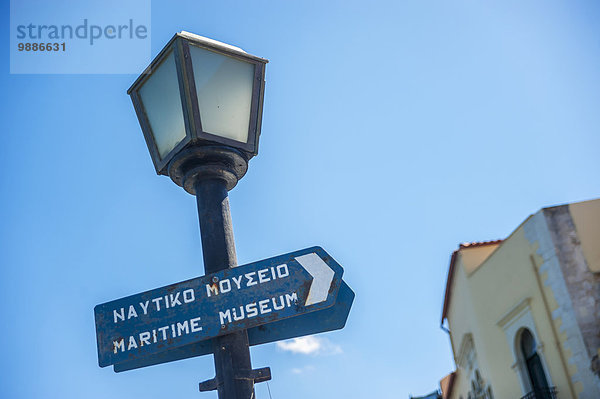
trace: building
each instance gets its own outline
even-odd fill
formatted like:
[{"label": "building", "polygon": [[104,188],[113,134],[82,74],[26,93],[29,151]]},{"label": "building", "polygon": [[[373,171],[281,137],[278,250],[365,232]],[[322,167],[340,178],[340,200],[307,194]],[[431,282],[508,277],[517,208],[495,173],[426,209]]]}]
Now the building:
[{"label": "building", "polygon": [[598,358],[600,347],[600,199],[542,209],[528,218],[505,240],[461,244],[451,257],[442,314],[442,328],[448,332],[457,371],[442,381],[442,395],[444,399],[494,398],[499,399],[525,398],[600,399],[600,384]]}]

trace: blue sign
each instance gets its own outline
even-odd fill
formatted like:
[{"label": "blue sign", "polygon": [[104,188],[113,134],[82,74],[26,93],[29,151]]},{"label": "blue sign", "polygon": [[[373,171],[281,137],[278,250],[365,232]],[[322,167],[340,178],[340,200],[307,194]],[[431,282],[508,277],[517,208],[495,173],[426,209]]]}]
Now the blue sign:
[{"label": "blue sign", "polygon": [[[341,329],[344,327],[355,295],[348,285],[342,280],[334,306],[316,312],[312,312],[290,318],[251,328],[248,331],[249,344],[252,346],[298,337]],[[190,358],[209,354],[213,352],[212,340],[206,340],[169,350],[155,355],[115,364],[114,371],[120,372]]]},{"label": "blue sign", "polygon": [[113,364],[133,361],[243,329],[248,329],[329,308],[335,303],[342,280],[343,268],[320,247],[313,247],[163,287],[95,306],[95,312],[99,365],[103,367]]}]

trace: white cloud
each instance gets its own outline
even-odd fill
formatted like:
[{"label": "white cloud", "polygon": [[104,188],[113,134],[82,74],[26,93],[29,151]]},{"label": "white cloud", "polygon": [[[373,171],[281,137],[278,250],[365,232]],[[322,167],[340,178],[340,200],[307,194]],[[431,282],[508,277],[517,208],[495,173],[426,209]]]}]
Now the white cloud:
[{"label": "white cloud", "polygon": [[295,368],[291,369],[291,372],[295,374],[301,374],[307,372],[309,372],[315,370],[315,367],[311,365],[308,365],[302,368]]},{"label": "white cloud", "polygon": [[281,349],[285,351],[289,351],[293,353],[310,354],[315,354],[319,352],[321,345],[320,341],[317,338],[308,336],[308,337],[295,338],[291,340],[277,342],[277,346]]},{"label": "white cloud", "polygon": [[339,354],[343,352],[340,346],[332,343],[325,338],[319,338],[312,336],[308,336],[306,337],[296,338],[289,340],[277,342],[277,347],[282,350],[300,354],[311,355],[325,354],[330,355]]}]

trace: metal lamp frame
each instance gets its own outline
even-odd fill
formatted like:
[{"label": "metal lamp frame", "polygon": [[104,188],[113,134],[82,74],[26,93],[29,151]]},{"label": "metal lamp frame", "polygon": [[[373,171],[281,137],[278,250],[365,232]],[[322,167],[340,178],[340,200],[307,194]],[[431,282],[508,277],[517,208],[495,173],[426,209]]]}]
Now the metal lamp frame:
[{"label": "metal lamp frame", "polygon": [[[240,49],[186,32],[179,32],[173,37],[127,91],[131,98],[151,156],[157,174],[168,175],[168,166],[171,160],[180,152],[186,148],[196,145],[220,144],[237,149],[243,152],[249,159],[258,154],[258,147],[262,121],[262,113],[265,83],[265,68],[268,60],[246,53]],[[254,64],[254,75],[248,132],[248,139],[246,143],[219,136],[203,130],[196,90],[195,81],[190,53],[190,46],[194,46],[246,62]],[[160,156],[146,111],[140,98],[139,91],[145,82],[151,77],[153,70],[159,66],[173,51],[175,61],[185,127],[185,138],[163,157]]]}]

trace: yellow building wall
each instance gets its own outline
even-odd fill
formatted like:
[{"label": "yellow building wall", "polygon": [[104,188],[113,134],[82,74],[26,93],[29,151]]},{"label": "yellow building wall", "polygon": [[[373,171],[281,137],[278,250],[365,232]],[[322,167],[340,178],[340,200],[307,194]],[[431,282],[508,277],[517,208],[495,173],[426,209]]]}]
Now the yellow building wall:
[{"label": "yellow building wall", "polygon": [[452,393],[451,399],[460,399],[462,396],[462,399],[467,399],[467,395],[466,392],[468,392],[470,388],[470,384],[469,377],[464,370],[458,369],[453,388]]},{"label": "yellow building wall", "polygon": [[[568,378],[556,343],[549,314],[552,309],[547,309],[542,294],[533,260],[536,255],[537,246],[532,246],[526,238],[522,225],[508,238],[478,267],[467,266],[460,255],[458,258],[448,316],[448,322],[455,359],[459,356],[462,337],[467,333],[472,333],[477,361],[481,375],[485,381],[490,383],[495,398],[520,398],[523,394],[519,377],[514,368],[513,342],[508,342],[503,328],[497,324],[507,313],[526,298],[530,298],[529,306],[541,344],[549,373],[552,379],[552,384],[558,388],[562,399],[572,398],[570,391]],[[466,399],[470,386],[469,375],[461,369],[452,396],[457,399],[461,396]],[[474,249],[465,248],[460,251],[465,253]],[[483,256],[480,250],[478,256]]]},{"label": "yellow building wall", "polygon": [[592,272],[596,273],[600,272],[600,199],[570,204],[569,205],[569,210],[576,228],[578,237],[583,251],[589,267]]},{"label": "yellow building wall", "polygon": [[495,245],[488,245],[470,248],[465,248],[461,250],[461,258],[464,269],[468,276],[470,274],[482,264],[494,251],[498,247],[499,243]]},{"label": "yellow building wall", "polygon": [[[467,289],[468,283],[464,267],[459,254],[454,274],[452,295],[449,309],[447,317],[451,340],[455,363],[458,365],[458,359],[462,341],[466,333],[478,334],[478,325],[472,316],[474,311],[473,306],[473,302],[469,290]],[[452,399],[459,399],[461,395],[465,399],[470,386],[469,376],[465,370],[457,367],[457,372],[452,393]]]}]

